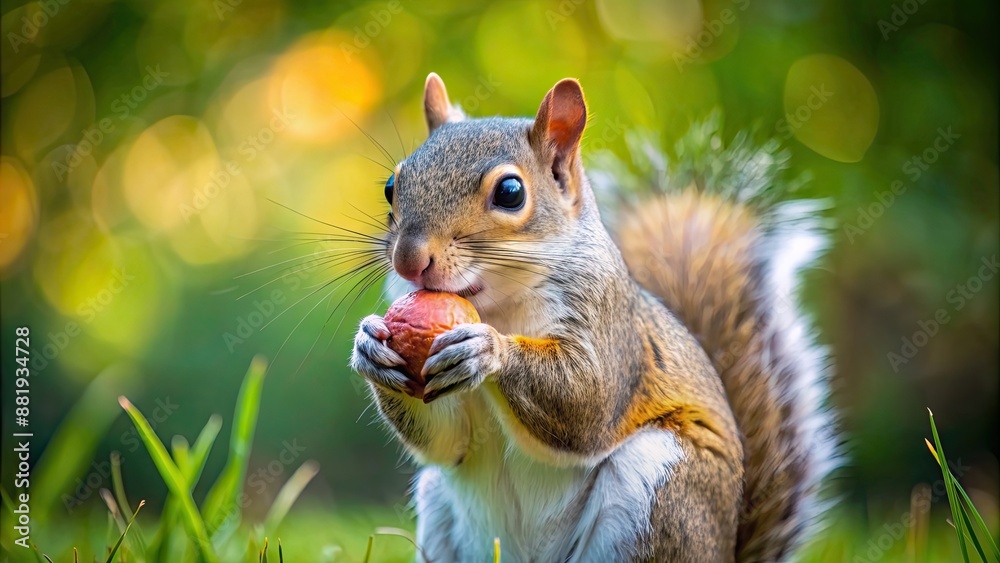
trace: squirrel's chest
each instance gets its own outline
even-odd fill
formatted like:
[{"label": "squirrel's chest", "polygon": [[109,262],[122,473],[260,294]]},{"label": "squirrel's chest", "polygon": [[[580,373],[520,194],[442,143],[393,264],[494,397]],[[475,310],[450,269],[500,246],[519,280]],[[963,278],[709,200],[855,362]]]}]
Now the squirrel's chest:
[{"label": "squirrel's chest", "polygon": [[[632,435],[602,461],[593,465],[557,466],[545,463],[520,450],[504,433],[501,425],[487,408],[473,409],[472,433],[467,454],[459,466],[448,468],[429,466],[421,471],[416,486],[418,541],[439,561],[487,561],[493,558],[493,539],[499,537],[504,561],[566,561],[579,562],[641,559],[642,539],[651,529],[651,512],[655,495],[684,455],[676,436],[667,429],[647,428]],[[486,397],[472,395],[483,402]]]},{"label": "squirrel's chest", "polygon": [[505,558],[514,561],[547,561],[564,560],[572,550],[584,514],[594,470],[580,467],[553,467],[533,459],[508,442],[496,423],[484,417],[475,423],[470,450],[461,466],[449,470],[443,475],[456,517],[454,539],[463,544],[456,547],[471,560],[488,560],[492,553],[492,537],[499,537]]}]

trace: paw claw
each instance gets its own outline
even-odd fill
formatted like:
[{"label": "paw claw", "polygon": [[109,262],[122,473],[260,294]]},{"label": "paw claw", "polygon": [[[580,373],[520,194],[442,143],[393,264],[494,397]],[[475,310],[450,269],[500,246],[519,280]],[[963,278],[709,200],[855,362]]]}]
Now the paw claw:
[{"label": "paw claw", "polygon": [[416,390],[412,388],[412,381],[401,372],[394,368],[405,365],[405,360],[397,353],[389,348],[380,336],[389,336],[383,320],[374,314],[363,320],[355,338],[351,361],[351,367],[372,384],[400,393],[405,393],[412,396],[416,395]]}]

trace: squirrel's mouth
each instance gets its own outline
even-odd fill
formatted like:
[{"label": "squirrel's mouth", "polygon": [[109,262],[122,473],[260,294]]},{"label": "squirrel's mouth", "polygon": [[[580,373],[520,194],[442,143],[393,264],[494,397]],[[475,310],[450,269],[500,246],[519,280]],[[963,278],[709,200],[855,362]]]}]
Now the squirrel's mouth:
[{"label": "squirrel's mouth", "polygon": [[477,294],[482,291],[483,287],[475,284],[471,284],[465,288],[455,293],[464,298],[470,297]]},{"label": "squirrel's mouth", "polygon": [[421,288],[429,291],[453,293],[464,298],[467,298],[475,295],[481,292],[485,288],[481,285],[477,284],[471,284],[460,290],[454,290],[425,286]]}]

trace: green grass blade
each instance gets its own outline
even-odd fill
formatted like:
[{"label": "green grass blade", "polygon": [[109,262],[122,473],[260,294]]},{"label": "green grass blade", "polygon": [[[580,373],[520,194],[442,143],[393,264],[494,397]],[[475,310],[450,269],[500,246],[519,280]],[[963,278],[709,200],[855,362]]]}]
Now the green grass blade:
[{"label": "green grass blade", "polygon": [[[99,495],[108,508],[112,520],[118,527],[118,534],[124,534],[128,530],[129,525],[124,519],[123,514],[112,493],[108,489],[102,488],[99,491]],[[146,546],[144,538],[138,533],[141,531],[138,527],[127,539],[127,545],[132,552],[140,554],[146,553]],[[124,552],[122,558],[125,559]]]},{"label": "green grass blade", "polygon": [[198,436],[191,450],[189,471],[185,471],[185,476],[192,488],[196,485],[206,464],[212,448],[222,427],[222,420],[220,416],[216,415],[212,415]]},{"label": "green grass blade", "polygon": [[[134,513],[125,493],[123,479],[121,469],[121,457],[118,451],[113,451],[110,456],[111,468],[112,489],[114,493],[114,498],[120,510],[124,513]],[[147,546],[145,536],[142,531],[141,527],[137,527],[130,538],[134,538],[134,542],[133,547],[138,549],[140,553],[146,553]]]},{"label": "green grass blade", "polygon": [[373,536],[391,536],[400,537],[406,539],[409,543],[413,545],[417,553],[420,557],[420,561],[426,562],[430,560],[423,551],[421,547],[417,542],[413,533],[407,530],[393,527],[379,527],[375,529]]},{"label": "green grass blade", "polygon": [[983,562],[988,563],[985,553],[973,529],[965,508],[960,501],[959,503],[960,515],[963,521],[964,530],[967,531],[968,538],[972,543]]},{"label": "green grass blade", "polygon": [[963,556],[963,560],[967,563],[970,562],[964,532],[964,524],[960,516],[960,509],[953,484],[953,480],[934,420],[933,413],[928,409],[930,423],[934,440],[936,453],[935,457],[942,470],[943,478],[945,483],[948,500],[957,532],[960,548]]},{"label": "green grass blade", "polygon": [[204,560],[210,563],[215,563],[217,560],[203,522],[193,500],[186,480],[141,412],[124,397],[119,397],[119,402],[131,418],[154,463],[171,493],[180,500],[181,508],[181,513],[189,530],[194,537]]},{"label": "green grass blade", "polygon": [[293,504],[310,481],[318,474],[319,466],[315,461],[309,460],[299,467],[282,487],[269,510],[265,520],[264,529],[269,532],[275,532]]},{"label": "green grass blade", "polygon": [[112,563],[116,554],[126,537],[139,511],[144,506],[145,500],[141,501],[132,515],[124,530],[118,540],[113,547],[105,563]]},{"label": "green grass blade", "polygon": [[[222,425],[222,419],[217,415],[212,415],[197,437],[184,465],[177,463],[188,485],[188,490],[192,491],[197,483],[203,470]],[[180,515],[178,499],[171,496],[167,500],[161,514],[160,525],[150,550],[157,555],[155,561],[171,561],[180,556],[169,554],[171,532],[177,527]]]},{"label": "green grass blade", "polygon": [[186,439],[183,436],[177,435],[171,439],[171,446],[170,450],[172,458],[177,466],[183,473],[184,469],[190,464],[190,446]]},{"label": "green grass blade", "polygon": [[52,511],[65,495],[65,508],[75,508],[76,499],[73,494],[74,480],[87,472],[94,459],[97,446],[105,436],[118,415],[117,411],[106,407],[123,391],[132,377],[131,372],[120,366],[112,366],[96,376],[59,424],[54,434],[42,454],[32,475],[32,519],[37,515],[40,524],[46,523]]},{"label": "green grass blade", "polygon": [[266,361],[258,355],[253,360],[242,384],[237,402],[230,442],[230,450],[226,465],[207,495],[202,513],[209,530],[213,532],[222,527],[231,514],[238,510],[238,500],[241,496],[258,416],[264,378],[266,371]]},{"label": "green grass blade", "polygon": [[994,559],[996,561],[1000,562],[1000,550],[995,542],[989,529],[985,522],[967,494],[956,479],[954,482],[955,488],[965,502],[969,512],[974,518],[980,531],[986,538]]},{"label": "green grass blade", "polygon": [[120,509],[128,513],[132,513],[133,511],[127,499],[124,488],[121,470],[121,457],[119,452],[115,451],[111,453],[111,463],[112,485],[116,501]]},{"label": "green grass blade", "polygon": [[366,550],[364,558],[362,563],[369,563],[373,547],[374,535],[369,535],[368,538]]}]

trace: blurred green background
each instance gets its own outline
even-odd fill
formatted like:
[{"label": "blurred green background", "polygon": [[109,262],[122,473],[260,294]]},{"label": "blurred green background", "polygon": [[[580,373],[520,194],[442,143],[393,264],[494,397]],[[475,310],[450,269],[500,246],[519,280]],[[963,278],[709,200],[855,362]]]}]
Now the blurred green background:
[{"label": "blurred green background", "polygon": [[[638,127],[660,130],[668,146],[695,121],[722,107],[727,138],[746,128],[782,139],[791,151],[793,171],[813,177],[795,196],[831,198],[831,249],[805,285],[806,305],[832,354],[834,395],[849,459],[834,483],[843,503],[812,553],[820,560],[872,560],[873,548],[911,506],[911,497],[941,477],[921,440],[929,434],[925,407],[933,408],[948,454],[963,467],[960,478],[995,530],[998,518],[998,211],[996,3],[928,1],[566,0],[559,2],[298,2],[274,0],[48,0],[3,3],[0,258],[2,280],[3,442],[13,433],[13,330],[29,325],[32,337],[31,427],[35,459],[85,392],[97,406],[65,433],[78,459],[44,459],[35,469],[73,475],[65,490],[33,491],[37,543],[57,552],[89,536],[66,534],[62,524],[105,526],[104,506],[94,488],[111,486],[101,464],[119,450],[129,498],[147,500],[150,519],[160,509],[167,490],[115,398],[124,394],[151,419],[163,441],[178,433],[193,439],[212,413],[223,414],[227,436],[241,379],[255,353],[271,359],[249,471],[247,519],[258,520],[283,482],[308,458],[321,466],[281,536],[309,560],[325,545],[354,545],[378,525],[412,527],[405,499],[413,468],[370,408],[365,392],[346,365],[356,320],[383,307],[377,283],[355,301],[360,276],[324,286],[361,262],[309,263],[313,233],[332,232],[322,221],[373,234],[386,208],[381,189],[388,165],[416,147],[426,135],[420,104],[424,76],[435,70],[469,115],[533,115],[547,88],[566,75],[581,79],[592,113],[583,151],[624,150],[623,131]],[[10,493],[15,459],[4,445],[2,486]],[[943,529],[947,502],[934,502],[929,520],[932,529]],[[949,539],[932,534],[927,553],[951,553]],[[216,448],[205,474],[220,472],[226,448]],[[902,540],[877,553],[905,554]]]}]

